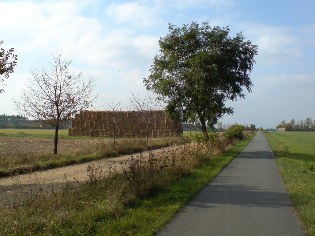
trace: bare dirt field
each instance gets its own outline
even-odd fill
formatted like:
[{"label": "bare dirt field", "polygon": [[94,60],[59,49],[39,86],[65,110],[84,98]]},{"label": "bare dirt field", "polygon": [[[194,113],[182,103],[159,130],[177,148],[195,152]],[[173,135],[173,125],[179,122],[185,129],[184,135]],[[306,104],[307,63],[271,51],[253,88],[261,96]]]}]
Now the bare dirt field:
[{"label": "bare dirt field", "polygon": [[[28,155],[33,155],[31,156],[50,154],[53,152],[53,138],[25,137],[0,137],[0,159],[7,158],[11,158],[22,157]],[[104,144],[110,140],[107,139],[59,139],[59,145],[58,149],[60,154],[68,154],[72,153],[88,151],[100,144]]]},{"label": "bare dirt field", "polygon": [[[90,160],[97,158],[98,155],[112,149],[112,140],[110,139],[89,138],[75,139],[66,139],[68,138],[59,139],[58,150],[58,156],[53,156],[53,138],[33,137],[0,137],[0,172],[2,177],[7,175],[5,173],[10,173],[15,170],[19,169],[23,170],[27,170],[36,166],[45,166],[53,164],[56,166],[64,166],[64,163],[71,161],[74,163],[80,163],[82,158],[87,158],[88,154]],[[34,168],[37,169],[48,169],[46,168]],[[20,173],[25,173],[22,170]]]}]

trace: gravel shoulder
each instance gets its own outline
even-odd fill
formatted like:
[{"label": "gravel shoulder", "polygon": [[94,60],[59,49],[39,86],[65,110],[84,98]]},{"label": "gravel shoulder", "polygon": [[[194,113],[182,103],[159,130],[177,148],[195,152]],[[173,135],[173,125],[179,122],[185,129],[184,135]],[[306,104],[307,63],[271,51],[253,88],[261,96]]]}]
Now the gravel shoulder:
[{"label": "gravel shoulder", "polygon": [[113,158],[109,158],[90,162],[76,165],[59,168],[43,171],[35,172],[28,174],[14,176],[0,179],[0,206],[15,204],[27,199],[33,198],[40,194],[48,194],[55,191],[58,191],[63,188],[66,184],[70,184],[75,185],[89,181],[89,177],[87,169],[90,165],[96,168],[102,169],[102,176],[108,175],[112,169],[114,169],[119,172],[127,165],[131,158],[139,158],[149,156],[150,153],[157,153],[166,149],[160,149],[158,150],[151,151],[135,154],[122,156]]}]

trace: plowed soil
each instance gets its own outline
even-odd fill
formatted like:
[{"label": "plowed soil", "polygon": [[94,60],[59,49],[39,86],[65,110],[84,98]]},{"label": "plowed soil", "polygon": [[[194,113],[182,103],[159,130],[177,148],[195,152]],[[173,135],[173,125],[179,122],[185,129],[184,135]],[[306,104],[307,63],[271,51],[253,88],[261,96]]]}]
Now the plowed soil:
[{"label": "plowed soil", "polygon": [[[29,155],[38,155],[51,154],[53,151],[53,138],[42,138],[20,137],[0,137],[0,158],[14,158]],[[60,154],[65,154],[70,153],[81,152],[85,150],[89,150],[98,144],[108,142],[108,140],[102,139],[59,139],[59,143],[58,148]]]}]

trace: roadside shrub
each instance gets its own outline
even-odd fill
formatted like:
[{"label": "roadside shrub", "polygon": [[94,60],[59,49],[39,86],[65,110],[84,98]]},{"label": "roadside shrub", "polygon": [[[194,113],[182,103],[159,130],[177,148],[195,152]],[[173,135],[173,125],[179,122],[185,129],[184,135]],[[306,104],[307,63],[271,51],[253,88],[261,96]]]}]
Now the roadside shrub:
[{"label": "roadside shrub", "polygon": [[190,137],[192,141],[193,142],[198,143],[202,143],[206,142],[206,139],[203,133],[199,132],[197,133],[192,133],[190,136]]},{"label": "roadside shrub", "polygon": [[236,125],[232,125],[228,130],[224,132],[225,137],[231,140],[236,139],[243,139],[243,137],[242,133],[244,130],[244,126],[242,125],[234,124]]},{"label": "roadside shrub", "polygon": [[123,174],[132,190],[134,196],[141,198],[148,196],[156,190],[170,182],[190,173],[196,166],[200,165],[203,161],[208,160],[213,156],[207,145],[203,144],[192,143],[187,145],[175,146],[163,150],[157,153],[150,153],[150,156],[144,157],[141,153],[139,156],[130,158],[123,169]]},{"label": "roadside shrub", "polygon": [[219,138],[219,133],[215,132],[210,132],[209,135],[210,140],[211,144],[215,144],[214,145],[218,142]]},{"label": "roadside shrub", "polygon": [[249,139],[255,132],[256,131],[243,131],[242,133],[242,137],[245,139]]},{"label": "roadside shrub", "polygon": [[224,134],[226,133],[222,133],[219,135],[218,136],[217,140],[215,144],[214,151],[217,153],[221,153],[225,151],[230,147],[232,140],[233,139],[231,139]]},{"label": "roadside shrub", "polygon": [[[196,133],[198,132],[190,134],[189,138],[190,138],[192,142],[200,144],[203,143],[207,143],[207,141],[203,133],[200,132]],[[210,132],[208,133],[209,137],[209,140],[211,144],[215,144],[217,142],[219,134],[216,132]]]}]

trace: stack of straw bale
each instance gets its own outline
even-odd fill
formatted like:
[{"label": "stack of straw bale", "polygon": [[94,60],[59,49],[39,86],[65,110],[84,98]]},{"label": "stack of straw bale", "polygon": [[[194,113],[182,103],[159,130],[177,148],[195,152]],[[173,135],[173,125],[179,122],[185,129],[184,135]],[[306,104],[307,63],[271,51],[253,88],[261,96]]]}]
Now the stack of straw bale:
[{"label": "stack of straw bale", "polygon": [[72,126],[69,130],[69,136],[80,136],[103,137],[113,137],[115,133],[116,137],[146,137],[147,133],[150,138],[159,138],[163,137],[176,136],[182,134],[182,129],[179,120],[170,119],[164,111],[146,111],[142,112],[138,111],[81,111],[72,121]]}]

